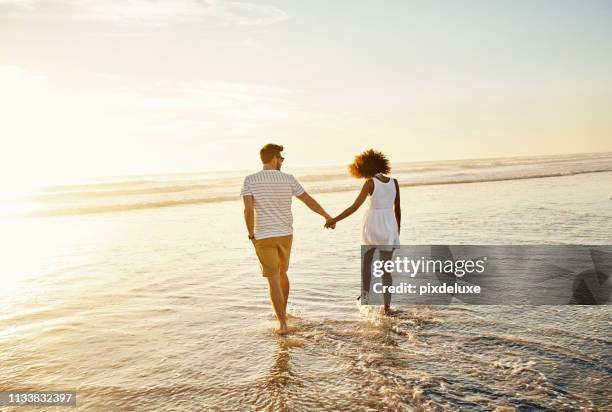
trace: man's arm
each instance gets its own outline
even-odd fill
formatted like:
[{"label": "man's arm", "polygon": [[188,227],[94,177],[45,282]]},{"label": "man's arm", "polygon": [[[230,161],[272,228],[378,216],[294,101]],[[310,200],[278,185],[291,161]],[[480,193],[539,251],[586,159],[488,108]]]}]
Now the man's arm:
[{"label": "man's arm", "polygon": [[331,219],[331,217],[319,204],[319,203],[306,192],[302,193],[296,197],[301,200],[310,209],[316,213],[322,216],[327,220]]},{"label": "man's arm", "polygon": [[249,236],[250,237],[254,236],[254,210],[253,197],[254,196],[250,195],[243,196],[244,206],[244,214],[245,222]]}]

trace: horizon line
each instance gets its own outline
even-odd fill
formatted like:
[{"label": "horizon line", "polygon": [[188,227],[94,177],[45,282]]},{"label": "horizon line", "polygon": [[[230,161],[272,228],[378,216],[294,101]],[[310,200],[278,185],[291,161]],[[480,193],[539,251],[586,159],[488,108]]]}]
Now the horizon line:
[{"label": "horizon line", "polygon": [[[464,161],[495,160],[506,159],[532,158],[561,157],[599,155],[612,155],[612,151],[606,150],[607,151],[562,153],[529,155],[503,156],[458,158],[446,159],[416,160],[390,162],[393,164],[411,164],[434,163]],[[91,176],[85,180],[92,180],[96,181],[108,179],[131,178],[161,176],[183,176],[222,173],[252,172],[253,168],[246,168],[244,169],[220,169],[193,171],[161,172],[150,172],[127,174]],[[285,167],[285,169],[330,168],[346,167],[348,165],[336,164],[317,164],[313,165],[298,165],[291,167]]]}]

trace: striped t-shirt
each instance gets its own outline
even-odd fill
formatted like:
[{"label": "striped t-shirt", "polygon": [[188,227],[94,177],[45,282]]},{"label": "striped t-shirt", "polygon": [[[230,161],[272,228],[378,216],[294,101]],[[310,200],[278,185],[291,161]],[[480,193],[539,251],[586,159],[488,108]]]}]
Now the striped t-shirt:
[{"label": "striped t-shirt", "polygon": [[254,196],[255,220],[255,239],[261,239],[271,237],[291,235],[293,229],[291,207],[292,196],[298,196],[306,192],[293,175],[276,170],[262,170],[246,177],[240,195],[243,196],[250,195]]}]

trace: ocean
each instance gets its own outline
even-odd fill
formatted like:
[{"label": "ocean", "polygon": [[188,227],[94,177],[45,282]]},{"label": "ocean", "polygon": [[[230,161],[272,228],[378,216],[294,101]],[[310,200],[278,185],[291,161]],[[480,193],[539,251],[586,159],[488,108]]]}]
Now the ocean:
[{"label": "ocean", "polygon": [[[406,305],[394,307],[396,316],[383,317],[379,308],[358,306],[361,210],[330,231],[323,228],[324,220],[294,199],[294,238],[289,275],[291,286],[289,309],[292,333],[285,338],[273,334],[276,323],[254,251],[246,236],[239,193],[243,177],[253,171],[114,177],[48,187],[18,198],[5,195],[0,218],[3,257],[0,296],[0,390],[75,390],[78,410],[167,411],[204,410],[438,410],[515,411],[612,410],[612,321],[610,306],[428,306]],[[393,164],[393,176],[400,181],[402,204],[401,244],[569,244],[612,245],[612,153]],[[344,166],[319,168],[286,169],[334,216],[351,204],[363,183],[349,177]]]}]

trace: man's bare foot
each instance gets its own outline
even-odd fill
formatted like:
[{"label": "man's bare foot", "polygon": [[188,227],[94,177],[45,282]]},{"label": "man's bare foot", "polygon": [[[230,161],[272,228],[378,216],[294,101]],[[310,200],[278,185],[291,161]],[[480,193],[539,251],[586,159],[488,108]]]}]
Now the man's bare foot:
[{"label": "man's bare foot", "polygon": [[275,330],[275,334],[276,333],[280,335],[284,335],[289,333],[289,329],[287,325],[285,324],[284,324],[279,327],[279,328]]}]

